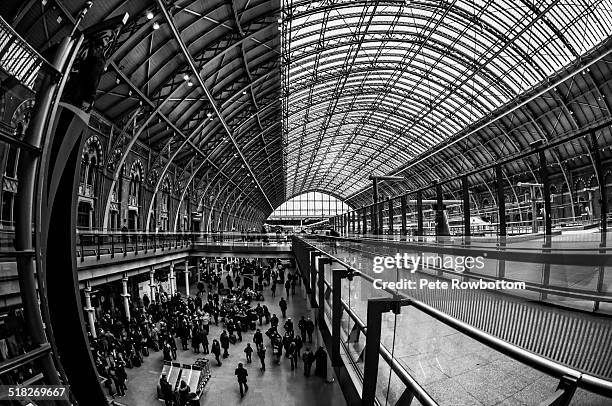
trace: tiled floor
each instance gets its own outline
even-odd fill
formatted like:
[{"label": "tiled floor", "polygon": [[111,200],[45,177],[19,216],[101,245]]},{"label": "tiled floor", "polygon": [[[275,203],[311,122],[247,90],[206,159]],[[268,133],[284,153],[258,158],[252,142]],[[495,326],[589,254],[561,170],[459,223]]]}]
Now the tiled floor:
[{"label": "tiled floor", "polygon": [[[243,406],[258,405],[283,406],[329,405],[341,406],[346,404],[340,388],[337,382],[327,383],[322,378],[313,376],[307,378],[303,376],[303,363],[299,363],[299,369],[291,372],[289,360],[283,357],[279,366],[271,362],[271,352],[268,338],[264,336],[267,353],[266,371],[261,373],[259,361],[254,354],[252,364],[246,364],[246,359],[243,351],[248,341],[254,347],[251,340],[254,332],[243,333],[243,341],[229,347],[230,356],[223,361],[223,365],[219,367],[210,355],[212,377],[205,387],[204,393],[200,400],[200,405],[239,405]],[[128,370],[128,391],[125,397],[116,399],[121,403],[130,406],[140,406],[163,405],[156,398],[156,389],[162,366],[162,352],[152,352],[141,367]],[[312,313],[302,291],[298,289],[295,296],[291,296],[288,301],[289,305],[287,315],[293,319],[296,325],[300,317]],[[249,390],[245,397],[241,399],[234,371],[240,361],[244,364],[249,374],[248,380]],[[280,297],[278,289],[276,298],[272,298],[269,290],[264,291],[265,303],[272,313],[276,313],[281,319],[281,327],[283,322],[278,304]],[[203,354],[194,354],[191,350],[183,351],[179,349],[176,362],[191,363]],[[211,325],[209,341],[219,337],[222,328]],[[314,351],[318,348],[320,337],[313,337],[314,341],[311,347]],[[264,324],[262,332],[268,329]]]}]

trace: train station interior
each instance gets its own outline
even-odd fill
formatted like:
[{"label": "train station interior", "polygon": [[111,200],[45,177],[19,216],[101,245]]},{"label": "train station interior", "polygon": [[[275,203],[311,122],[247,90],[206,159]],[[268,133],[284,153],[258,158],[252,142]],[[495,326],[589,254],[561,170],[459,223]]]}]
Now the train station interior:
[{"label": "train station interior", "polygon": [[0,404],[10,406],[311,406],[612,406],[612,137],[612,0],[318,0],[2,0],[0,10]]}]

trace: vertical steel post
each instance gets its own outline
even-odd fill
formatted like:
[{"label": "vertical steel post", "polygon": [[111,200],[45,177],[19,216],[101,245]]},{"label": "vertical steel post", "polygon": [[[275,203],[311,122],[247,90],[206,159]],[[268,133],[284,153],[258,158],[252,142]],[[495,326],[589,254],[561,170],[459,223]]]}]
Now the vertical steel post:
[{"label": "vertical steel post", "polygon": [[424,233],[423,226],[423,211],[422,194],[421,190],[416,192],[416,196],[417,204],[416,202],[417,218],[417,236],[421,237]]},{"label": "vertical steel post", "polygon": [[468,243],[471,236],[471,215],[470,211],[469,188],[468,177],[464,175],[461,179],[462,185],[463,214],[464,230],[464,236],[466,241],[464,242]]},{"label": "vertical steel post", "polygon": [[608,211],[606,190],[604,178],[604,170],[596,134],[593,132],[590,133],[590,143],[591,153],[596,171],[596,175],[599,187],[600,221],[600,230],[604,235],[607,231],[607,213]]},{"label": "vertical steel post", "polygon": [[[542,186],[542,191],[544,203],[544,215],[543,215],[545,235],[549,237],[552,233],[552,225],[550,188],[550,184],[548,176],[548,169],[546,165],[546,159],[544,151],[538,151],[539,165],[539,169]],[[536,216],[535,212],[533,216]]]},{"label": "vertical steel post", "polygon": [[407,213],[407,200],[405,195],[402,195],[400,199],[401,203],[401,234],[404,236],[408,235],[407,234],[407,223],[406,219]]},{"label": "vertical steel post", "polygon": [[331,349],[331,362],[333,367],[342,366],[342,361],[340,355],[341,318],[343,309],[341,303],[341,285],[342,275],[344,271],[343,269],[332,270],[332,325],[331,338],[332,342]]},{"label": "vertical steel post", "polygon": [[375,234],[379,234],[378,213],[377,215],[378,205],[378,194],[379,196],[378,187],[378,181],[377,177],[372,179],[373,185],[373,200],[371,225],[372,233]]},{"label": "vertical steel post", "polygon": [[[498,234],[500,238],[506,238],[506,221],[505,198],[503,180],[503,176],[502,167],[498,164],[495,168],[495,174],[497,194],[498,211],[499,223]],[[534,212],[534,216],[536,215]]]},{"label": "vertical steel post", "polygon": [[387,298],[376,298],[368,300],[367,311],[367,331],[365,351],[364,370],[364,377],[365,377],[362,388],[362,406],[374,406],[376,399],[376,392],[379,360],[380,356],[381,323],[382,319],[382,313],[387,312],[396,307],[400,303],[395,300]]},{"label": "vertical steel post", "polygon": [[388,201],[388,212],[389,230],[389,234],[392,235],[393,235],[394,231],[393,224],[393,199],[389,198]]}]

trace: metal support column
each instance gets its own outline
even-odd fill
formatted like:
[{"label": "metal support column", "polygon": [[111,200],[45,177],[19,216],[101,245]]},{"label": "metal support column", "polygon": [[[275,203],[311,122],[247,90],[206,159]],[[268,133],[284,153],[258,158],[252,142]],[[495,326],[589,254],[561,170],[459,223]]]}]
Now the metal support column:
[{"label": "metal support column", "polygon": [[607,212],[608,212],[606,191],[604,177],[604,168],[602,163],[601,156],[596,134],[593,131],[590,135],[590,143],[591,153],[596,171],[596,175],[599,187],[600,220],[600,230],[604,235],[607,231]]},{"label": "metal support column", "polygon": [[405,195],[402,195],[400,199],[401,205],[401,235],[406,236],[407,234],[407,218],[406,220],[407,212],[407,200]]},{"label": "metal support column", "polygon": [[370,228],[370,233],[372,234],[376,234],[376,227],[377,229],[376,223],[376,219],[375,212],[376,204],[372,204],[370,207],[370,221],[371,219]]},{"label": "metal support column", "polygon": [[469,191],[469,185],[467,176],[463,176],[461,179],[462,185],[463,214],[464,230],[464,239],[467,244],[471,236],[471,225]]},{"label": "metal support column", "polygon": [[185,284],[185,288],[186,296],[189,297],[190,291],[189,272],[189,262],[187,257],[184,262],[184,268]]},{"label": "metal support column", "polygon": [[379,234],[378,213],[377,209],[378,207],[378,179],[374,178],[372,179],[373,185],[373,205],[371,211],[372,216],[371,220],[371,224],[372,234]]},{"label": "metal support column", "polygon": [[[310,301],[312,307],[316,307],[316,271],[315,266],[317,259],[317,257],[321,255],[319,251],[310,251],[310,265],[308,270],[309,274],[309,285],[307,289],[307,291],[310,295]],[[311,289],[308,291],[308,288]]]},{"label": "metal support column", "polygon": [[424,233],[423,226],[423,212],[422,193],[423,192],[419,191],[416,193],[416,197],[417,203],[416,202],[417,218],[417,236],[421,237]]},{"label": "metal support column", "polygon": [[93,338],[97,338],[97,333],[95,325],[95,309],[91,303],[91,294],[92,290],[88,282],[84,291],[85,301],[85,305],[84,309],[87,313],[88,321],[90,332]]},{"label": "metal support column", "polygon": [[[542,191],[544,203],[544,212],[543,216],[544,224],[544,232],[546,236],[550,236],[552,233],[552,225],[550,187],[550,183],[548,177],[548,169],[546,165],[546,159],[544,151],[538,151],[539,165],[539,169],[542,186]],[[533,216],[536,216],[535,212]]]},{"label": "metal support column", "polygon": [[154,270],[152,267],[149,273],[149,278],[150,298],[150,302],[155,304],[156,300],[156,295],[155,288],[156,290],[154,275]]},{"label": "metal support column", "polygon": [[362,220],[363,218],[362,230],[362,234],[366,235],[367,233],[367,209],[365,206],[362,211],[363,213]]},{"label": "metal support column", "polygon": [[389,198],[388,201],[388,211],[389,231],[389,235],[393,235],[394,231],[393,226],[393,199]]},{"label": "metal support column", "polygon": [[501,239],[506,237],[506,221],[505,198],[503,180],[503,175],[502,168],[499,164],[495,168],[495,174],[497,195],[498,215],[499,228],[498,229],[498,235]]},{"label": "metal support column", "polygon": [[174,264],[170,264],[169,269],[169,282],[170,296],[174,296],[176,289],[175,279],[176,279],[174,272]]},{"label": "metal support column", "polygon": [[122,293],[121,295],[123,299],[124,310],[126,319],[129,321],[131,320],[130,309],[130,305],[129,301],[130,295],[128,292],[128,278],[125,274],[121,280],[122,284]]}]

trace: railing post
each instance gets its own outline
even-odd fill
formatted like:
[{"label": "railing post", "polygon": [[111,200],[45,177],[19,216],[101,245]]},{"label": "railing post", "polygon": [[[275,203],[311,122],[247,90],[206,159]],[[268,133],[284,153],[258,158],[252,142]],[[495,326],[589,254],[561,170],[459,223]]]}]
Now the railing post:
[{"label": "railing post", "polygon": [[368,300],[367,309],[367,328],[364,367],[364,377],[366,377],[363,382],[362,393],[362,406],[374,406],[376,401],[376,392],[379,360],[380,356],[381,323],[382,319],[382,314],[398,307],[399,301],[388,298],[375,298]]},{"label": "railing post", "polygon": [[341,366],[342,362],[340,352],[341,316],[342,318],[343,308],[341,302],[341,293],[342,279],[348,276],[346,269],[332,269],[332,322],[331,341],[332,339],[331,348],[331,360],[332,366],[337,367]]},{"label": "railing post", "polygon": [[321,255],[319,251],[310,251],[310,265],[308,270],[310,278],[309,277],[310,298],[311,306],[316,308],[316,298],[317,300],[316,293],[316,274],[315,269],[317,257]]},{"label": "railing post", "polygon": [[324,324],[324,308],[325,296],[324,298],[325,290],[325,285],[324,281],[325,275],[325,265],[331,265],[332,262],[330,258],[326,257],[319,257],[318,260],[317,285],[318,295],[318,324],[320,329]]}]

